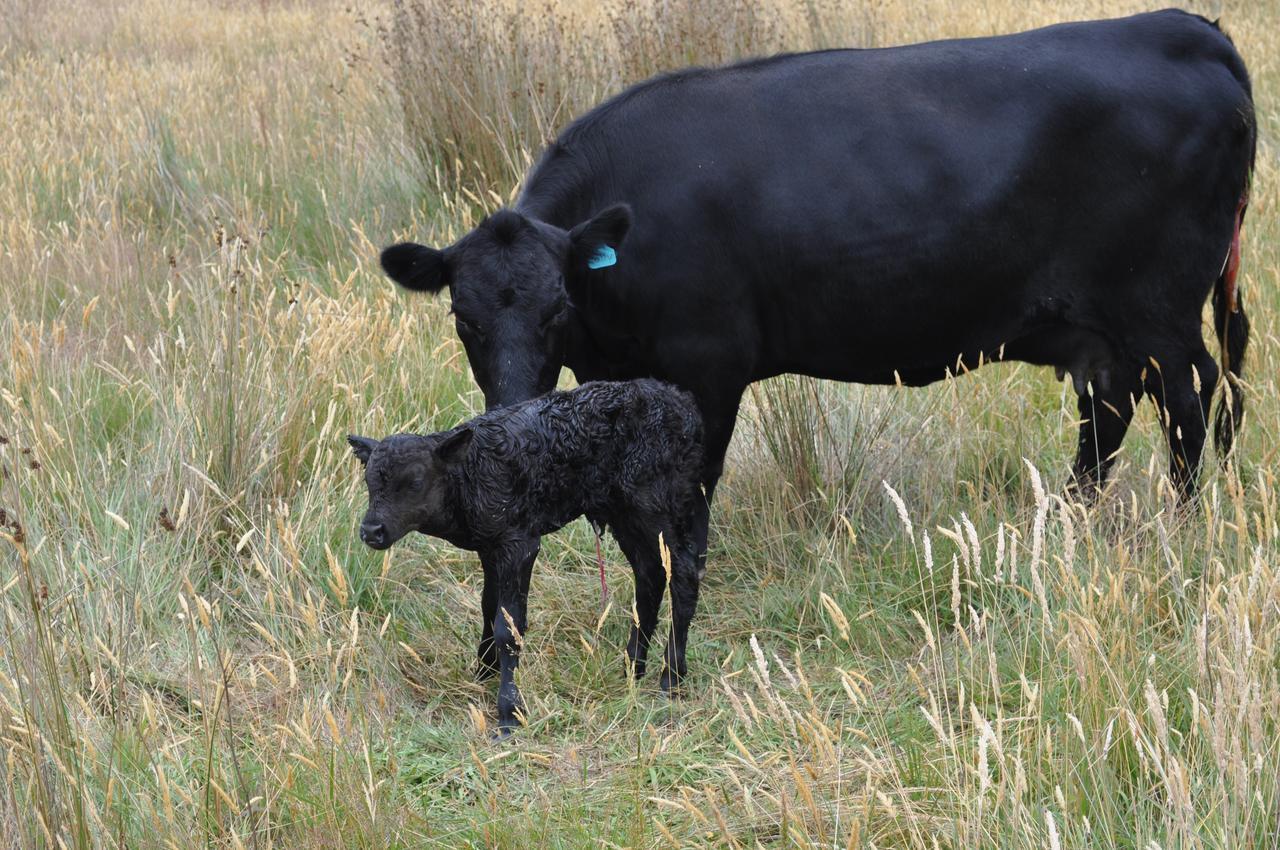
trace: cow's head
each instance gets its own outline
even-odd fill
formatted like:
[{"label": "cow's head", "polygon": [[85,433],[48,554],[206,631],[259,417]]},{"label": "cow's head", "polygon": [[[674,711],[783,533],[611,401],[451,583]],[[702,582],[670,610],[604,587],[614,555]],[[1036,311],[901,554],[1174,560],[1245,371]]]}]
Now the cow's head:
[{"label": "cow's head", "polygon": [[380,441],[355,435],[347,437],[354,454],[364,466],[369,498],[369,505],[360,527],[360,538],[366,545],[379,550],[386,549],[412,531],[434,534],[446,533],[454,527],[456,494],[450,490],[449,472],[465,457],[473,432],[465,427],[451,433],[426,436],[396,435]]},{"label": "cow's head", "polygon": [[553,390],[563,363],[566,332],[573,310],[568,298],[566,279],[575,280],[617,261],[617,252],[630,226],[631,214],[627,205],[615,205],[567,231],[510,210],[497,211],[451,247],[439,250],[411,243],[395,244],[382,252],[381,263],[388,276],[407,289],[436,292],[448,285],[456,328],[488,408],[501,407]]}]

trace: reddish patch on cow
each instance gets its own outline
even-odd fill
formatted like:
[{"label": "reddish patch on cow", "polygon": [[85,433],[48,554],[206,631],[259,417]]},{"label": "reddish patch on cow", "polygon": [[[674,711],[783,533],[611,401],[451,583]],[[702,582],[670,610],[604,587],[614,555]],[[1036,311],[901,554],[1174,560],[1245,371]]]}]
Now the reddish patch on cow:
[{"label": "reddish patch on cow", "polygon": [[1239,200],[1235,216],[1233,234],[1224,271],[1224,278],[1226,299],[1229,311],[1233,313],[1238,312],[1237,285],[1237,279],[1240,263],[1240,250],[1241,228],[1244,212],[1248,203],[1248,193],[1247,188]]}]

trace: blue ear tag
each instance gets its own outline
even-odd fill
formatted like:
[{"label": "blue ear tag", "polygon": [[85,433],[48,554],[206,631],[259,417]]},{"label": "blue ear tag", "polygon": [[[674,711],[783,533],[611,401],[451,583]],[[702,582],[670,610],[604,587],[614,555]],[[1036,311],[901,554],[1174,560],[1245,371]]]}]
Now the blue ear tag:
[{"label": "blue ear tag", "polygon": [[616,251],[611,247],[606,245],[602,245],[587,263],[589,269],[599,269],[615,265],[617,261]]}]

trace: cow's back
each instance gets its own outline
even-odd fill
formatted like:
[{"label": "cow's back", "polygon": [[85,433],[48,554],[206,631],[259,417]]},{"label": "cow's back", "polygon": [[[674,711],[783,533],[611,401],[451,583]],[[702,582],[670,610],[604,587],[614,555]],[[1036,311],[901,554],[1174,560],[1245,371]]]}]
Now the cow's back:
[{"label": "cow's back", "polygon": [[[1114,316],[1131,315],[1121,268],[1141,265],[1143,250],[1166,251],[1159,229],[1226,228],[1249,162],[1240,152],[1251,132],[1252,108],[1244,67],[1227,38],[1203,18],[1169,11],[1110,21],[1066,24],[1015,35],[869,50],[841,50],[785,56],[726,68],[682,72],[642,84],[597,108],[569,127],[531,175],[520,208],[567,227],[609,202],[626,201],[635,210],[635,225],[606,285],[583,294],[603,332],[654,328],[638,342],[723,336],[751,355],[749,379],[788,370],[855,380],[953,362],[959,351],[996,347],[1023,332],[1036,311],[1096,308],[1082,287],[1105,287]],[[1203,303],[1212,258],[1192,257],[1198,289],[1168,296]],[[661,364],[657,347],[637,356]]]}]

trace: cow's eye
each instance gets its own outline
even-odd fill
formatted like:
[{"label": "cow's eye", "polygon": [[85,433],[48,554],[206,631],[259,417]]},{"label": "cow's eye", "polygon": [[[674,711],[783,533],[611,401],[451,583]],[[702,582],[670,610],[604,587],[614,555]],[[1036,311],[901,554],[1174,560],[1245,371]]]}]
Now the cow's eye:
[{"label": "cow's eye", "polygon": [[465,336],[471,336],[480,340],[484,340],[484,334],[475,325],[460,317],[455,315],[455,325],[460,335]]},{"label": "cow's eye", "polygon": [[553,326],[560,324],[566,315],[567,311],[567,305],[562,302],[541,320],[541,327],[544,331]]}]

